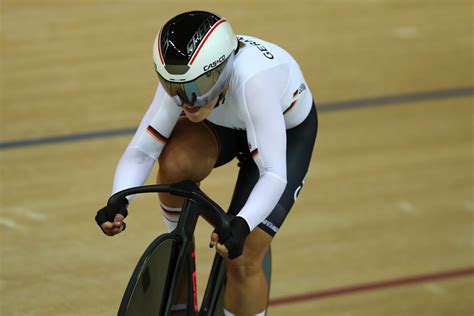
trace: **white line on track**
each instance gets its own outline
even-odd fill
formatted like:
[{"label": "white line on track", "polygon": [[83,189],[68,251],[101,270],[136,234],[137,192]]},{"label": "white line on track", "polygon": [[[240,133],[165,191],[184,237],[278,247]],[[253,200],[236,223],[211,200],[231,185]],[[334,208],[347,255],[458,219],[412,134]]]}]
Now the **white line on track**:
[{"label": "white line on track", "polygon": [[417,38],[419,33],[418,28],[417,28],[413,26],[403,26],[396,29],[395,30],[395,34],[398,38],[405,39],[412,39]]},{"label": "white line on track", "polygon": [[424,287],[426,290],[435,295],[441,296],[445,296],[446,294],[446,292],[444,288],[436,284],[428,283],[429,284],[425,284]]},{"label": "white line on track", "polygon": [[474,203],[471,201],[465,201],[464,204],[464,208],[469,211],[474,212]]},{"label": "white line on track", "polygon": [[410,202],[406,200],[401,200],[399,204],[401,210],[405,213],[407,213],[412,214],[416,212],[416,207]]},{"label": "white line on track", "polygon": [[20,231],[25,231],[25,227],[17,223],[13,220],[5,218],[0,218],[0,225],[3,226],[4,226],[10,229]]},{"label": "white line on track", "polygon": [[46,221],[48,217],[44,214],[37,211],[33,211],[33,210],[22,207],[15,207],[9,210],[12,212],[18,214],[31,220],[38,221]]}]

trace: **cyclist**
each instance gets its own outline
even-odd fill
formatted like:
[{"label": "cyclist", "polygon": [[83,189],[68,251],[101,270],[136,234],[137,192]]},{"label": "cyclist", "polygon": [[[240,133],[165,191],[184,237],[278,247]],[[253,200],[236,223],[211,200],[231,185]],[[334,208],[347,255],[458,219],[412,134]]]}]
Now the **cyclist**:
[{"label": "cyclist", "polygon": [[[179,14],[167,22],[157,35],[153,45],[153,57],[159,80],[155,95],[134,136],[118,163],[113,186],[113,193],[131,187],[143,185],[157,159],[159,167],[157,183],[172,183],[183,180],[203,181],[214,168],[238,158],[239,173],[228,212],[232,217],[232,235],[226,240],[220,240],[217,233],[212,233],[210,244],[222,256],[226,258],[227,282],[224,300],[226,315],[264,315],[268,302],[268,291],[262,263],[266,250],[288,214],[303,184],[310,163],[318,126],[316,109],[311,92],[297,63],[288,52],[274,44],[247,35],[235,36],[228,21],[216,14],[203,11],[193,11]],[[107,221],[101,209],[95,219],[105,234],[112,236],[124,230],[128,198],[114,212],[114,221]],[[165,222],[171,232],[176,226],[183,202],[180,198],[161,193],[159,197]]]}]

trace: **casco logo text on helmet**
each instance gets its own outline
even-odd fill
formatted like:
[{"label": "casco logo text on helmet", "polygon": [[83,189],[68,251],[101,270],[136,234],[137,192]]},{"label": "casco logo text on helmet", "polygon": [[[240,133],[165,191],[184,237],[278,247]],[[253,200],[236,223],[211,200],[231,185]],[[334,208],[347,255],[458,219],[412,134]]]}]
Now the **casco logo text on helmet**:
[{"label": "casco logo text on helmet", "polygon": [[186,47],[187,47],[187,52],[188,56],[192,56],[199,44],[203,38],[212,27],[214,23],[212,23],[216,20],[212,17],[207,18],[209,19],[204,20],[204,22],[198,27],[196,31],[191,38]]},{"label": "casco logo text on helmet", "polygon": [[203,68],[204,71],[207,71],[212,69],[218,66],[224,62],[225,60],[225,55],[222,55],[219,59],[215,61],[208,65],[205,65]]}]

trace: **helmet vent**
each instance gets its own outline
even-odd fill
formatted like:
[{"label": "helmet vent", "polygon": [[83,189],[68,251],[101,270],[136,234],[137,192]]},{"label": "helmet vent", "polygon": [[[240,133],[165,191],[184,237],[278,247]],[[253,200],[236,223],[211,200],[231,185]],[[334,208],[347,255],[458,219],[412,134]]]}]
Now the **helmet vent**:
[{"label": "helmet vent", "polygon": [[189,69],[190,67],[186,65],[170,65],[168,64],[164,66],[167,72],[174,75],[182,75],[186,73]]}]

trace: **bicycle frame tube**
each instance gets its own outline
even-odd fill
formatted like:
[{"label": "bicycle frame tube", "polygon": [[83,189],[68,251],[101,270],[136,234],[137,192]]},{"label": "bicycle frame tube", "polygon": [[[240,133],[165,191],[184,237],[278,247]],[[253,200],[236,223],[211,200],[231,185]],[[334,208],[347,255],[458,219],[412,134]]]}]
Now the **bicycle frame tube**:
[{"label": "bicycle frame tube", "polygon": [[187,261],[187,266],[189,271],[186,271],[188,278],[188,292],[187,294],[188,306],[193,306],[193,309],[188,309],[187,315],[194,316],[197,311],[197,302],[194,301],[194,289],[192,277],[190,251],[191,251],[194,231],[196,226],[199,214],[196,203],[189,199],[185,199],[185,201],[181,213],[177,228],[173,233],[178,235],[181,237],[182,243],[173,273],[170,286],[166,293],[170,293],[167,298],[166,303],[163,307],[162,315],[169,315],[172,303],[172,299],[175,293],[180,274],[185,266],[185,261]]},{"label": "bicycle frame tube", "polygon": [[202,302],[201,308],[199,314],[201,316],[205,316],[214,315],[215,311],[216,304],[221,290],[224,285],[225,273],[226,272],[223,259],[220,255],[216,254],[214,259],[205,292]]}]

